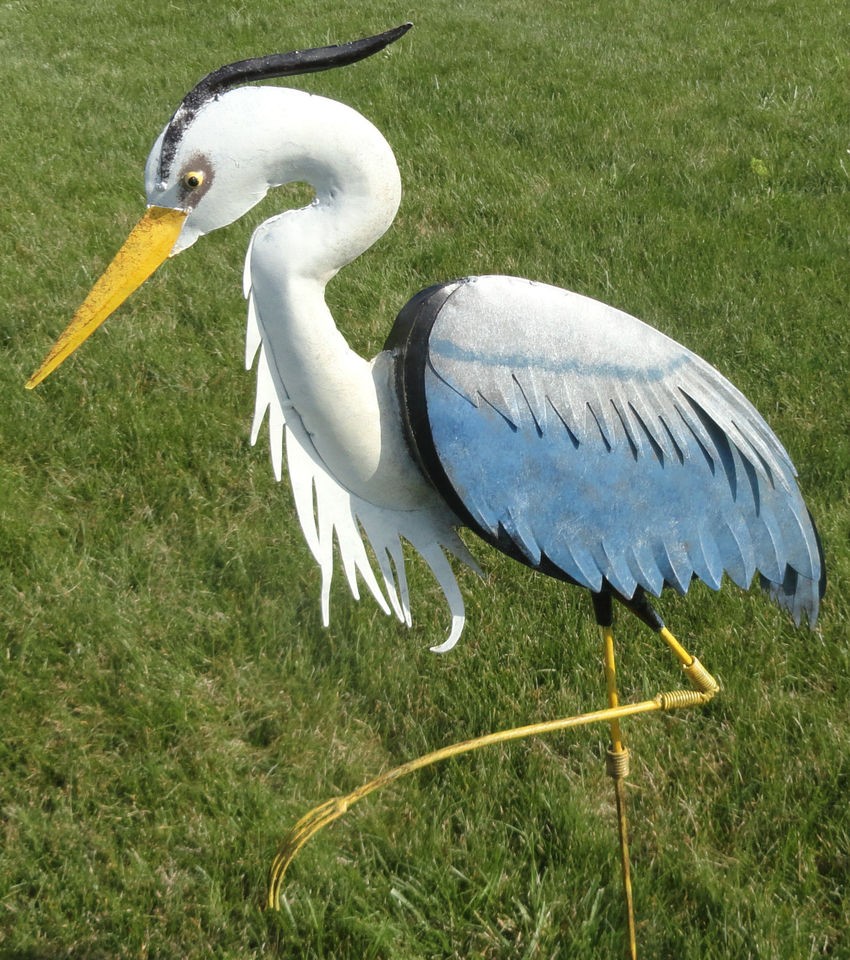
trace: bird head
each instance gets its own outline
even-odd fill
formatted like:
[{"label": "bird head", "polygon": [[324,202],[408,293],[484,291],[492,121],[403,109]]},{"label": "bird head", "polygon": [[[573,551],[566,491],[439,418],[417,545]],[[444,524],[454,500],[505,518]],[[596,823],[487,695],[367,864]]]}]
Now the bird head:
[{"label": "bird head", "polygon": [[[378,52],[402,36],[412,26],[408,22],[385,33],[340,45],[289,52],[230,63],[207,75],[184,98],[151,150],[144,175],[148,208],[26,386],[30,390],[39,384],[84,342],[165,260],[190,247],[198,238],[239,218],[261,200],[272,183],[248,175],[247,168],[234,153],[233,144],[238,145],[253,118],[230,109],[226,114],[213,109],[221,97],[239,95],[238,88],[257,80],[322,71],[353,63]],[[221,122],[231,125],[232,129],[222,129]]]}]

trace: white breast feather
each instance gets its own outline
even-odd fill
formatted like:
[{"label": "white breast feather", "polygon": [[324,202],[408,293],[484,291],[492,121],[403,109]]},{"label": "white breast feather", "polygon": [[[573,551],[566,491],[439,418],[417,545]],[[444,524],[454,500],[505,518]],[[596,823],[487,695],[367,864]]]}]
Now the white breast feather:
[{"label": "white breast feather", "polygon": [[[248,302],[245,363],[248,370],[257,358],[257,386],[251,440],[255,444],[267,410],[269,414],[269,435],[271,458],[275,475],[279,482],[282,475],[282,455],[285,436],[288,469],[296,510],[307,544],[320,568],[322,577],[321,604],[324,626],[329,624],[330,591],[334,564],[334,543],[336,539],[345,576],[353,596],[359,600],[358,572],[384,613],[394,613],[406,626],[412,624],[402,541],[407,540],[425,560],[446,597],[452,620],[448,639],[430,650],[440,653],[450,650],[458,640],[465,624],[464,603],[445,550],[480,573],[479,569],[446,516],[427,509],[405,511],[381,507],[359,497],[340,485],[327,469],[317,453],[297,414],[286,417],[292,406],[282,385],[276,383],[266,357],[261,326],[251,293],[249,276],[246,270],[245,292]],[[383,580],[383,591],[376,577],[365,547],[368,542]]]}]

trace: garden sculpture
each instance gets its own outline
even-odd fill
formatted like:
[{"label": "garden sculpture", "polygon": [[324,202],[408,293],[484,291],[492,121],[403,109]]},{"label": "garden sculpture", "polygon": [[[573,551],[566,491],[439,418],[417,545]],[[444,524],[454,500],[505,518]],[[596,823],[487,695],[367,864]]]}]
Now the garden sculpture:
[{"label": "garden sculpture", "polygon": [[[505,276],[470,277],[430,286],[401,308],[384,349],[370,362],[353,353],[337,328],[325,301],[325,287],[337,272],[376,242],[393,223],[401,198],[400,176],[392,151],[378,129],[349,106],[306,92],[250,82],[349,65],[381,50],[405,33],[410,24],[348,44],[267,56],[223,66],[188,92],[152,148],[145,171],[147,210],[28,386],[41,382],[163,262],[211,231],[237,220],[277,185],[304,180],[316,191],[312,204],[266,219],[251,237],[243,276],[248,313],[246,362],[258,366],[253,441],[267,413],[274,472],[281,478],[284,439],[296,509],[308,545],[322,571],[322,615],[327,624],[335,539],[351,592],[358,596],[358,574],[383,609],[411,623],[402,541],[421,553],[445,593],[453,620],[439,652],[452,648],[463,630],[465,608],[446,553],[477,567],[456,531],[461,526],[528,567],[590,591],[602,638],[609,708],[552,724],[553,729],[603,719],[611,725],[609,768],[617,789],[631,956],[636,954],[622,785],[627,766],[619,719],[635,713],[705,702],[718,690],[714,679],[668,630],[647,599],[669,588],[684,594],[695,577],[717,590],[725,576],[746,590],[754,579],[798,622],[815,623],[825,581],[821,548],[788,454],[757,410],[718,371],[692,352],[634,317],[590,298],[542,283]],[[615,602],[636,614],[673,649],[693,687],[632,705],[618,704],[611,616]],[[307,837],[369,789],[320,808],[299,825],[273,869],[271,904],[276,905],[283,868]]]}]

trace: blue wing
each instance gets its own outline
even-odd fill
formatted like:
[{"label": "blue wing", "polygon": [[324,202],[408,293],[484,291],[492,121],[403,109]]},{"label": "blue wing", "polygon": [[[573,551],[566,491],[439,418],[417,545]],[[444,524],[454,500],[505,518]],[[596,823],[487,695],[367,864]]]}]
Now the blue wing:
[{"label": "blue wing", "polygon": [[666,585],[684,593],[695,576],[717,590],[724,574],[746,589],[758,571],[763,587],[797,620],[815,621],[823,588],[822,558],[816,531],[797,487],[793,463],[768,425],[741,393],[701,358],[638,319],[591,299],[547,285],[506,277],[477,277],[432,288],[414,298],[400,314],[387,345],[396,355],[397,384],[408,438],[421,466],[463,521],[491,543],[525,563],[599,592],[607,584],[629,598],[641,587],[657,596]]}]

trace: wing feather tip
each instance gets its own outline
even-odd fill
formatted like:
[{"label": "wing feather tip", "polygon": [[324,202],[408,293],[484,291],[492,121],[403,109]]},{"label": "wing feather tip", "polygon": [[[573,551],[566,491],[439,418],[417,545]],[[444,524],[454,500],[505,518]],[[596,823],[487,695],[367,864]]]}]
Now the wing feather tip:
[{"label": "wing feather tip", "polygon": [[443,643],[429,647],[430,651],[437,654],[443,654],[448,652],[454,648],[458,641],[463,631],[465,623],[465,617],[463,613],[457,614],[452,615],[452,624],[449,636]]},{"label": "wing feather tip", "polygon": [[760,577],[760,585],[762,589],[777,606],[791,616],[796,626],[800,626],[805,622],[810,629],[815,629],[819,613],[820,601],[822,595],[820,582],[800,574],[789,565],[782,581],[778,582],[767,579],[762,573]]}]

